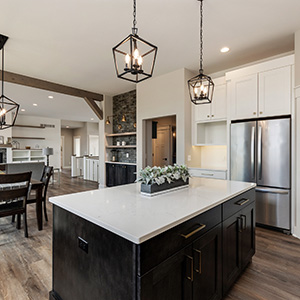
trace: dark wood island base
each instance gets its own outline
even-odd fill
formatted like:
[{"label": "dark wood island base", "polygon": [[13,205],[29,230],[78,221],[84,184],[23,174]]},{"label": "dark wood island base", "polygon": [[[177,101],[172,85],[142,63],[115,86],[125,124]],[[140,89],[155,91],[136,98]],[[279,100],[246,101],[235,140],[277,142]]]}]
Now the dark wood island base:
[{"label": "dark wood island base", "polygon": [[222,299],[251,260],[255,252],[255,190],[251,189],[203,213],[140,244],[136,244],[82,218],[55,205],[53,209],[53,288],[49,295],[49,300],[191,300]]}]

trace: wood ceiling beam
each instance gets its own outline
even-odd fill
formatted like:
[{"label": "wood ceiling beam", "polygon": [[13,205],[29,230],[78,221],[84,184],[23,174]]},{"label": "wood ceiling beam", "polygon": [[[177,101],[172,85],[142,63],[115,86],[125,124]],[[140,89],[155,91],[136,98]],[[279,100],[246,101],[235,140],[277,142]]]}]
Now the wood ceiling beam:
[{"label": "wood ceiling beam", "polygon": [[87,97],[84,97],[84,99],[86,102],[97,116],[100,120],[103,120],[103,112],[97,104],[94,99],[91,99]]},{"label": "wood ceiling beam", "polygon": [[[67,86],[38,79],[26,76],[5,71],[4,74],[4,81],[17,84],[49,91],[82,98],[86,98],[91,99],[95,101],[103,101],[103,95],[96,93],[83,90],[72,87]],[[0,77],[2,81],[2,76],[0,71]]]}]

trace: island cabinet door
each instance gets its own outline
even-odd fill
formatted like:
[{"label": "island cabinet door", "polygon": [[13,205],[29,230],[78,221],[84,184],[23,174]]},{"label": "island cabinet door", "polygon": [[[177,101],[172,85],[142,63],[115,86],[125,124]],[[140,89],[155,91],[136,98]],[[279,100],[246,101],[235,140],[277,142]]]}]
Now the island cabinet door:
[{"label": "island cabinet door", "polygon": [[107,187],[111,187],[115,185],[115,169],[116,165],[114,164],[107,163],[106,166],[106,183]]},{"label": "island cabinet door", "polygon": [[194,276],[193,281],[193,300],[217,300],[222,298],[222,262],[221,251],[222,247],[221,242],[221,224],[211,230],[193,243]]},{"label": "island cabinet door", "polygon": [[241,265],[242,269],[246,267],[249,262],[251,261],[252,257],[255,253],[255,203],[252,203],[243,209],[241,213],[242,228],[241,249],[241,257],[242,261]]},{"label": "island cabinet door", "polygon": [[223,222],[223,295],[225,295],[229,289],[233,284],[239,275],[241,270],[241,230],[242,232],[241,223],[241,219],[238,214],[234,214],[234,215],[230,217]]},{"label": "island cabinet door", "polygon": [[169,258],[147,273],[141,277],[138,277],[138,293],[137,300],[192,300],[192,287],[194,278],[193,267],[193,262],[192,245],[186,247]]}]

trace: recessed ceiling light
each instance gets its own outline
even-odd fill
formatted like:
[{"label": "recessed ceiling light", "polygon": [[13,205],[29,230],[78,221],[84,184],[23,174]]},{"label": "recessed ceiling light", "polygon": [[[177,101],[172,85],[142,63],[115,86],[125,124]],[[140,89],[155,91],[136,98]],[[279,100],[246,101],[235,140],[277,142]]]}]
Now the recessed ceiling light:
[{"label": "recessed ceiling light", "polygon": [[91,120],[94,120],[94,118],[91,118]]},{"label": "recessed ceiling light", "polygon": [[228,47],[224,47],[220,49],[220,52],[225,53],[229,51],[230,49]]},{"label": "recessed ceiling light", "polygon": [[22,112],[26,111],[24,110],[26,109],[21,109]]},{"label": "recessed ceiling light", "polygon": [[39,106],[35,103],[33,103],[33,106]]},{"label": "recessed ceiling light", "polygon": [[69,128],[68,124],[66,127],[67,128]]},{"label": "recessed ceiling light", "polygon": [[48,96],[49,99],[53,99],[54,97],[50,95],[51,96]]}]

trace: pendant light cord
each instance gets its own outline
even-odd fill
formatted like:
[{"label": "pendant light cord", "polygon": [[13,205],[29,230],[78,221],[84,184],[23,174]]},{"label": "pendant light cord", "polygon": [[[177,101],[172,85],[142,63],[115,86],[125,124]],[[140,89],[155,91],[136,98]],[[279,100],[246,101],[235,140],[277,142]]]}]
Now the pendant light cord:
[{"label": "pendant light cord", "polygon": [[[3,45],[2,52],[2,94],[1,94],[3,97],[4,93],[4,47]],[[3,101],[3,98],[2,99]]]},{"label": "pendant light cord", "polygon": [[200,12],[199,10],[200,18],[199,26],[200,42],[200,46],[199,53],[200,51],[199,63],[200,67],[199,72],[202,73],[203,73],[203,0],[199,0],[200,2]]},{"label": "pendant light cord", "polygon": [[137,35],[138,29],[136,27],[137,23],[136,18],[136,0],[133,0],[133,24],[132,33],[135,35]]}]

